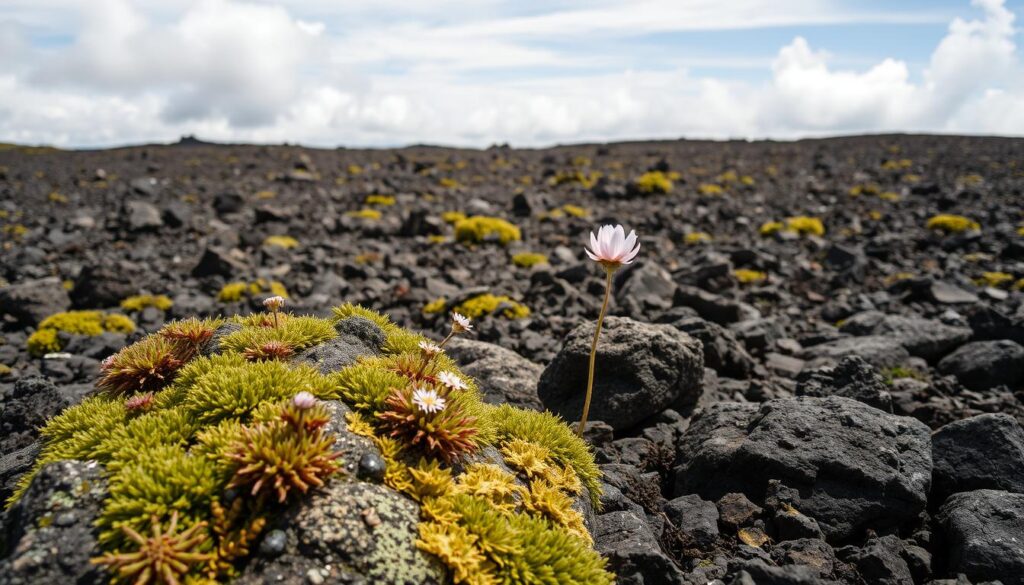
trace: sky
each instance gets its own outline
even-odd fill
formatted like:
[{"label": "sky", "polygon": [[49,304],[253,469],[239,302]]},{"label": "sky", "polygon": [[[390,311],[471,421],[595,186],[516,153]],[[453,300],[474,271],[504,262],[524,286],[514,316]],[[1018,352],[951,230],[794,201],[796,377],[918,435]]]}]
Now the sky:
[{"label": "sky", "polygon": [[791,138],[890,131],[1024,136],[1024,77],[1018,23],[1023,0],[267,0],[0,0],[0,141],[85,148],[172,141],[189,134],[213,141],[385,147],[419,144],[483,147],[500,142],[522,147],[577,142],[679,138]]}]

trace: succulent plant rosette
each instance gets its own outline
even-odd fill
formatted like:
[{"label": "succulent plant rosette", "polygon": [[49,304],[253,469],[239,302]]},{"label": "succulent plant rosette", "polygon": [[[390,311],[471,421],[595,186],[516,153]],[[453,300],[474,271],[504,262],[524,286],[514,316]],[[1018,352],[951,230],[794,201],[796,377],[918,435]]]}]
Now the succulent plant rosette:
[{"label": "succulent plant rosette", "polygon": [[[105,360],[93,395],[50,420],[42,429],[43,447],[33,470],[25,475],[8,506],[18,501],[43,465],[64,460],[94,461],[101,465],[109,487],[95,528],[103,553],[92,560],[117,583],[170,583],[229,582],[242,572],[271,519],[288,507],[302,506],[333,482],[376,481],[358,478],[335,439],[340,428],[375,445],[386,466],[380,483],[419,506],[416,547],[436,559],[442,581],[457,583],[612,583],[604,561],[593,549],[583,512],[600,504],[599,472],[589,448],[558,416],[483,402],[475,381],[465,376],[443,350],[450,337],[470,331],[469,319],[454,314],[451,333],[439,344],[394,325],[386,316],[352,305],[339,306],[329,318],[293,315],[283,310],[284,299],[274,299],[263,313],[228,319],[191,319],[172,323]],[[349,319],[365,319],[382,333],[381,350],[331,370],[301,359],[302,353],[332,341]]]}]

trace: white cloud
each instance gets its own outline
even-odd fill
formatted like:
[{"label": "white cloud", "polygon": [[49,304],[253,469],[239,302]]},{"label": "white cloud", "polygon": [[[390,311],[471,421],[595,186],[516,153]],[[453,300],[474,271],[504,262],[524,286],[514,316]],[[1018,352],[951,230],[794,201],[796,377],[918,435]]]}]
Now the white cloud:
[{"label": "white cloud", "polygon": [[[710,0],[642,0],[659,10],[657,19],[631,2],[590,3],[585,10],[553,7],[532,16],[503,17],[501,1],[429,0],[414,11],[401,13],[402,2],[249,2],[242,0],[182,0],[178,2],[103,0],[88,4],[71,45],[47,48],[28,45],[26,31],[40,25],[27,0],[12,0],[18,8],[6,25],[0,12],[0,139],[82,146],[170,140],[189,132],[213,140],[291,142],[324,145],[395,145],[420,142],[483,146],[493,142],[534,145],[568,141],[679,137],[788,137],[845,132],[907,130],[1024,134],[1024,78],[1014,42],[1014,16],[1000,0],[974,0],[977,18],[955,18],[924,69],[915,74],[905,62],[892,57],[860,69],[836,69],[829,55],[798,37],[777,52],[764,83],[693,75],[685,66],[644,68],[624,55],[574,53],[559,45],[568,36],[637,36],[665,30],[741,28],[784,23],[930,21],[934,14],[870,14],[844,9],[829,0],[791,0],[766,4],[763,0],[739,0],[726,11]],[[663,64],[715,63],[717,58],[667,53]],[[759,65],[763,60],[722,56],[722,61]],[[434,25],[429,6],[450,19]],[[32,0],[52,7],[71,0]],[[541,74],[552,67],[571,73]],[[373,18],[374,5],[386,14]]]}]

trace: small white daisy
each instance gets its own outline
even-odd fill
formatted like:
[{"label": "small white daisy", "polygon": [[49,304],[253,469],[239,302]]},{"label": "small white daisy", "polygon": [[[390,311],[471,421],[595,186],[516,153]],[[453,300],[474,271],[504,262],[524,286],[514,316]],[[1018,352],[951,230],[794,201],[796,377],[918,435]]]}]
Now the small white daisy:
[{"label": "small white daisy", "polygon": [[316,405],[317,401],[314,395],[306,391],[301,391],[293,397],[292,403],[295,407],[301,410],[307,410]]},{"label": "small white daisy", "polygon": [[471,319],[456,312],[452,312],[451,315],[453,321],[452,328],[455,333],[467,332],[472,330]]},{"label": "small white daisy", "polygon": [[423,353],[429,357],[436,355],[442,352],[442,348],[438,345],[432,342],[428,341],[422,341],[419,343],[419,347]]},{"label": "small white daisy", "polygon": [[447,387],[452,390],[465,390],[468,386],[464,381],[453,372],[449,371],[443,371],[438,376],[438,380]]},{"label": "small white daisy", "polygon": [[286,301],[283,297],[279,296],[274,296],[264,299],[263,304],[266,309],[273,312],[277,312],[279,310],[284,306]]},{"label": "small white daisy", "polygon": [[413,403],[423,412],[428,414],[438,412],[444,409],[446,402],[445,398],[439,396],[435,390],[431,389],[426,389],[416,388],[413,393]]}]

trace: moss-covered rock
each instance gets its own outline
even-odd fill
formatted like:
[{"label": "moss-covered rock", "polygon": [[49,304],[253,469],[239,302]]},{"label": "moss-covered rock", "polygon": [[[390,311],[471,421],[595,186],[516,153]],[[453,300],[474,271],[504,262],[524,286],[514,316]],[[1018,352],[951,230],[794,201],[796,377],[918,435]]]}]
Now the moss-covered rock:
[{"label": "moss-covered rock", "polygon": [[[378,313],[344,304],[328,318],[266,314],[171,323],[105,361],[95,395],[50,420],[41,430],[42,450],[9,503],[21,511],[48,475],[46,470],[71,460],[90,460],[107,488],[90,509],[76,510],[99,544],[75,557],[69,575],[98,570],[86,564],[90,556],[101,566],[131,569],[114,580],[130,581],[148,566],[158,571],[162,561],[150,552],[163,547],[182,560],[172,568],[178,578],[228,582],[364,580],[375,583],[611,583],[602,558],[593,550],[587,524],[599,497],[598,471],[588,447],[557,416],[484,403],[476,383],[422,336],[400,328]],[[37,544],[22,539],[13,544],[26,555]],[[41,511],[23,514],[22,523],[42,522]]]}]

